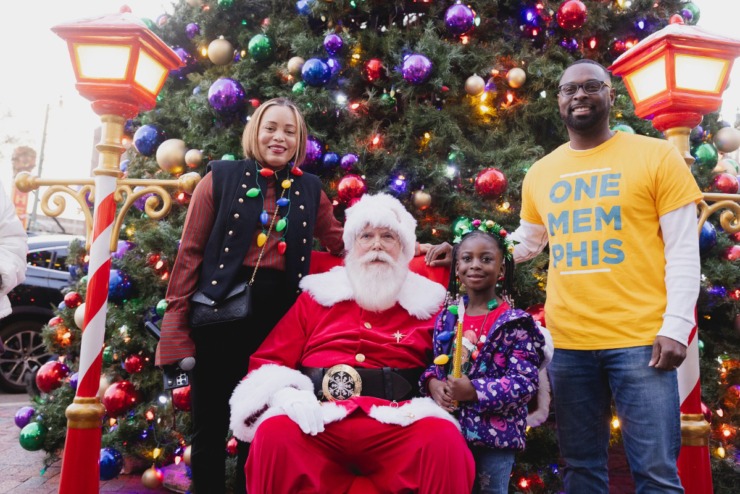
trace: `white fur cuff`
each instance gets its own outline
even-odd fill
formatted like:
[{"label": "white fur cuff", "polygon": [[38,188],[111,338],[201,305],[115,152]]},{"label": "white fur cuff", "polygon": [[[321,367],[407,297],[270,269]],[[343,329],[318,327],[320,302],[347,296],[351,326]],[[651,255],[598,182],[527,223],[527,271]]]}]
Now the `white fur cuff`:
[{"label": "white fur cuff", "polygon": [[429,397],[413,398],[410,402],[401,406],[374,406],[370,409],[369,416],[374,419],[382,423],[404,426],[407,426],[421,419],[431,417],[444,419],[454,424],[459,431],[460,426],[457,420],[450,414],[444,410]]}]

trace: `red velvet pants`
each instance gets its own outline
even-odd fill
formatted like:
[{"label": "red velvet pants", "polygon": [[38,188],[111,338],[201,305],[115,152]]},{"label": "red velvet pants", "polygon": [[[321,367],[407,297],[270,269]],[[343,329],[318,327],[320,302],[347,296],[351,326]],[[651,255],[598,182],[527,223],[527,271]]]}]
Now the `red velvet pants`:
[{"label": "red velvet pants", "polygon": [[315,436],[306,435],[286,416],[272,417],[260,425],[253,440],[245,469],[249,494],[331,494],[338,493],[370,494],[410,493],[469,494],[472,490],[475,468],[471,453],[462,436],[452,423],[439,418],[425,418],[405,427],[381,423],[367,416],[360,410],[340,421],[326,425],[325,431]]}]

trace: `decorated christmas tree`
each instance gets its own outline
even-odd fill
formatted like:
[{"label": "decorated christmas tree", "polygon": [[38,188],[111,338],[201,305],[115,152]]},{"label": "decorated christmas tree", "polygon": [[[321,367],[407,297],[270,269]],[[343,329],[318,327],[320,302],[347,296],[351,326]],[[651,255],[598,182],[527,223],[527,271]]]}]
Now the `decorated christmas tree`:
[{"label": "decorated christmas tree", "polygon": [[[203,174],[209,160],[242,158],[240,136],[255,107],[271,97],[289,97],[301,107],[309,126],[306,171],[319,175],[341,221],[344,209],[365,192],[389,192],[402,200],[419,221],[419,241],[435,243],[452,240],[470,218],[490,218],[512,231],[518,225],[521,184],[529,165],[568,139],[555,102],[557,83],[564,68],[577,58],[591,58],[607,66],[640,40],[666,25],[673,14],[680,14],[690,25],[700,20],[697,6],[680,0],[493,0],[462,4],[449,1],[309,0],[186,0],[175,5],[172,13],[142,21],[178,53],[185,66],[170,75],[154,109],[126,124],[128,148],[120,168],[131,178],[172,178],[190,170]],[[164,391],[161,372],[153,364],[158,323],[165,309],[164,295],[190,197],[180,193],[167,219],[153,222],[146,214],[146,196],[127,215],[110,279],[110,294],[100,394],[107,411],[103,431],[101,478],[117,475],[126,458],[132,465],[164,467],[186,456],[189,439],[189,388]],[[740,469],[737,428],[740,424],[740,268],[740,235],[729,235],[719,226],[718,215],[712,215],[701,234],[704,276],[699,311],[705,414],[713,427],[711,446],[716,492],[731,492]],[[77,245],[69,268],[76,283],[45,330],[45,343],[59,359],[40,368],[37,379],[41,393],[27,417],[20,441],[30,449],[45,449],[50,464],[63,448],[66,422],[64,411],[73,399],[85,286],[86,256],[83,245]],[[737,131],[711,114],[692,134],[696,178],[704,189],[737,193],[738,164],[728,154],[738,147]],[[559,492],[562,488],[553,419],[528,432],[528,449],[519,455],[510,486],[518,492]],[[516,303],[542,322],[548,257],[544,254],[518,268]],[[630,99],[619,80],[613,80],[618,95],[610,118],[616,130],[661,137],[648,122],[635,117]]]}]

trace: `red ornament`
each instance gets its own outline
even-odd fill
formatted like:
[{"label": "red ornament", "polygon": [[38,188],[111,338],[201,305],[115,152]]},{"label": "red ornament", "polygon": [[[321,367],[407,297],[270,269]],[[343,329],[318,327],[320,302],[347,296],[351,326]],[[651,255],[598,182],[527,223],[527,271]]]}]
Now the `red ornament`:
[{"label": "red ornament", "polygon": [[723,256],[726,260],[731,261],[735,261],[740,260],[740,245],[732,245],[726,249]]},{"label": "red ornament", "polygon": [[147,264],[153,267],[159,262],[161,258],[160,254],[156,253],[150,253],[147,257]]},{"label": "red ornament", "polygon": [[174,408],[184,411],[191,411],[191,389],[190,385],[182,387],[173,389],[172,394],[172,401]]},{"label": "red ornament", "polygon": [[529,313],[535,321],[540,323],[544,327],[546,327],[545,315],[544,304],[535,304],[526,308],[525,312]]},{"label": "red ornament", "polygon": [[260,169],[259,174],[262,176],[267,178],[272,176],[276,173],[272,170],[273,169],[265,168],[264,167]]},{"label": "red ornament", "polygon": [[54,327],[58,325],[63,324],[63,319],[59,316],[54,316],[49,320],[48,324],[50,327]]},{"label": "red ornament", "polygon": [[712,188],[714,190],[721,193],[734,194],[738,193],[738,180],[736,176],[728,173],[720,173],[714,177]]},{"label": "red ornament", "polygon": [[57,361],[50,361],[43,364],[39,369],[36,375],[36,384],[39,390],[44,393],[49,393],[55,389],[59,388],[63,383],[64,378],[68,376],[69,372],[69,368],[61,362]]},{"label": "red ornament", "polygon": [[107,415],[111,417],[116,417],[122,415],[135,406],[140,402],[140,395],[132,383],[128,381],[120,381],[109,386],[104,393],[102,402],[106,410]]},{"label": "red ornament", "polygon": [[137,354],[134,354],[127,357],[123,363],[123,367],[128,373],[133,374],[140,372],[144,366],[144,361],[141,356]]},{"label": "red ornament", "polygon": [[567,0],[561,4],[557,12],[557,21],[560,27],[566,30],[571,30],[580,29],[585,23],[587,15],[587,8],[580,0]]},{"label": "red ornament", "polygon": [[64,296],[64,301],[65,305],[69,308],[75,308],[79,306],[83,301],[82,297],[78,292],[71,291]]},{"label": "red ornament", "polygon": [[367,190],[366,184],[363,178],[355,174],[347,174],[339,180],[337,187],[337,196],[340,202],[347,204],[354,199],[359,199]]},{"label": "red ornament", "polygon": [[478,195],[484,198],[495,198],[501,195],[506,190],[507,184],[507,180],[503,172],[495,168],[486,168],[479,172],[475,180],[475,190]]},{"label": "red ornament", "polygon": [[226,447],[226,451],[229,455],[233,456],[237,454],[237,449],[238,441],[233,437],[228,440]]},{"label": "red ornament", "polygon": [[287,247],[287,245],[285,241],[280,241],[277,246],[278,253],[281,255],[285,254]]},{"label": "red ornament", "polygon": [[618,39],[613,39],[609,46],[609,52],[613,57],[617,57],[626,51],[625,41]]},{"label": "red ornament", "polygon": [[375,81],[381,78],[383,71],[383,65],[380,59],[373,58],[365,62],[362,72],[362,76],[369,82]]},{"label": "red ornament", "polygon": [[291,174],[295,176],[301,176],[305,173],[300,168],[293,166],[290,171]]},{"label": "red ornament", "polygon": [[[737,232],[730,235],[730,236],[734,242],[740,242],[740,231]],[[51,322],[50,323],[51,325]]]}]

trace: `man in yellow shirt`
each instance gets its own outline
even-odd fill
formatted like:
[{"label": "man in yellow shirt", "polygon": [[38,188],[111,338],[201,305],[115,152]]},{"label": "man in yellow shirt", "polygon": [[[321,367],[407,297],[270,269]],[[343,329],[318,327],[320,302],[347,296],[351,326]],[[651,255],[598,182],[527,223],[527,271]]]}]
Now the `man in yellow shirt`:
[{"label": "man in yellow shirt", "polygon": [[523,183],[521,225],[511,237],[518,242],[514,254],[517,263],[533,258],[549,244],[549,264],[545,320],[554,340],[555,352],[550,368],[560,449],[566,464],[564,479],[567,494],[609,493],[607,462],[612,398],[615,403],[637,492],[683,493],[675,465],[680,448],[679,398],[676,369],[685,358],[688,339],[694,323],[694,308],[699,289],[700,267],[695,203],[701,199],[700,190],[677,150],[667,141],[610,130],[609,113],[615,97],[607,69],[592,60],[579,60],[564,71],[558,89],[559,110],[571,140],[532,165]]}]

